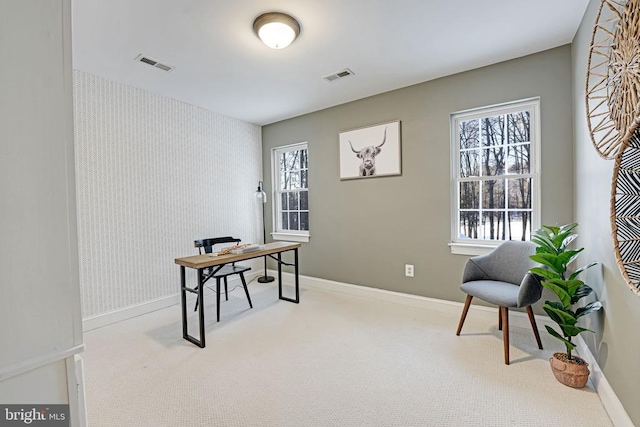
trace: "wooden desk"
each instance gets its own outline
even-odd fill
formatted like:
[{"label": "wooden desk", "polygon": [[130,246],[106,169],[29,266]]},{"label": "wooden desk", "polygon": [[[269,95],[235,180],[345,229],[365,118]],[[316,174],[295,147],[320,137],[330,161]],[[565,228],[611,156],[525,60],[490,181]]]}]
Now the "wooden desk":
[{"label": "wooden desk", "polygon": [[[260,257],[269,256],[278,262],[278,277],[279,299],[299,304],[299,282],[298,259],[298,250],[301,246],[301,243],[281,242],[273,242],[265,245],[264,249],[242,254],[230,254],[219,256],[208,254],[190,256],[175,259],[175,263],[180,265],[183,338],[202,348],[205,348],[205,330],[204,313],[203,272],[204,268],[216,267],[221,268],[226,264]],[[199,298],[199,340],[189,335],[188,333],[186,292],[196,293]],[[283,296],[282,287],[282,264],[295,267],[295,298],[288,298]],[[197,289],[186,287],[186,267],[197,270]],[[281,254],[288,251],[294,251],[294,263],[292,264],[282,261]]]}]

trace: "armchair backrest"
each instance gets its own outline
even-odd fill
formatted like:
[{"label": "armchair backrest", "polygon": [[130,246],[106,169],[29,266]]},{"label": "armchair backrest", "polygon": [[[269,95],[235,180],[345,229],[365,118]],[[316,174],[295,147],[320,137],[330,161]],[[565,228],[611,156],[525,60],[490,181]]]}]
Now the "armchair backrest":
[{"label": "armchair backrest", "polygon": [[538,264],[531,260],[528,256],[535,254],[537,245],[535,243],[522,241],[505,241],[488,254],[471,258],[469,262],[474,264],[486,277],[471,278],[465,277],[464,281],[485,279],[483,280],[495,280],[514,284],[519,286],[530,268],[537,266]]}]

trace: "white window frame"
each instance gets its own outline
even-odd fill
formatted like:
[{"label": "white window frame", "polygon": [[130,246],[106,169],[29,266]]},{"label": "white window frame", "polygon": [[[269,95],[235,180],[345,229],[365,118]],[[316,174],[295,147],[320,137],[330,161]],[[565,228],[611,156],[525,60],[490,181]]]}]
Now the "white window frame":
[{"label": "white window frame", "polygon": [[309,154],[307,141],[298,143],[272,148],[271,152],[272,170],[272,199],[273,201],[272,206],[273,210],[272,221],[272,231],[271,235],[274,240],[281,240],[297,242],[309,242],[310,236],[309,231],[303,230],[283,230],[279,228],[281,215],[280,202],[280,169],[279,156],[285,152],[297,150],[306,149]]},{"label": "white window frame", "polygon": [[[525,109],[530,111],[530,173],[526,175],[532,178],[532,213],[531,226],[533,231],[540,227],[541,207],[540,161],[541,147],[540,98],[536,97],[516,101],[451,113],[450,117],[451,135],[451,241],[450,245],[451,253],[463,255],[480,255],[488,253],[501,243],[501,240],[463,239],[459,237],[459,218],[460,166],[460,156],[459,123],[465,121],[497,115],[504,115],[515,112],[519,112]],[[502,176],[510,177],[509,173]]]}]

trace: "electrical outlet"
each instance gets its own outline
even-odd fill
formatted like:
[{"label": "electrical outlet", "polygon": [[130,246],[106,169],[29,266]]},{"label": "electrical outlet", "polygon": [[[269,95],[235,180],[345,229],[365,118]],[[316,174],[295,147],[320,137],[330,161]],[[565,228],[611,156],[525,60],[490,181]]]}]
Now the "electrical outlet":
[{"label": "electrical outlet", "polygon": [[405,267],[405,276],[410,277],[414,277],[414,265],[406,264]]}]

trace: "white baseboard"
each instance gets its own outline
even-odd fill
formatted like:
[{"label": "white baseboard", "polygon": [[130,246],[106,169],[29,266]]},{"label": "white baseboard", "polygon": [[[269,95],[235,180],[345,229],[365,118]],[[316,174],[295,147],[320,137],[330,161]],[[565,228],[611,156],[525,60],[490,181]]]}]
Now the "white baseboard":
[{"label": "white baseboard", "polygon": [[[132,318],[136,317],[178,304],[180,304],[180,293],[176,291],[176,294],[164,297],[154,300],[93,316],[83,319],[83,331],[86,332]],[[237,277],[230,277],[228,280],[229,286],[232,288],[240,284],[240,279]],[[249,274],[245,274],[245,279],[249,282],[263,273],[260,272],[254,272]],[[188,295],[188,299],[194,299],[194,296]]]},{"label": "white baseboard", "polygon": [[124,308],[93,316],[83,319],[83,330],[86,332],[125,320],[175,305],[180,303],[180,293],[176,294]]},{"label": "white baseboard", "polygon": [[[300,287],[305,288],[329,291],[384,301],[446,313],[460,314],[464,305],[463,303],[456,302],[397,292],[357,285],[300,275]],[[497,307],[489,307],[472,304],[470,308],[476,318],[480,317],[484,321],[498,321],[498,312]],[[509,312],[510,326],[525,328],[531,328],[527,313],[513,310]],[[535,315],[538,329],[547,332],[543,325],[554,325],[553,321],[545,315]],[[290,273],[283,273],[283,283],[291,286],[294,282],[294,275]],[[270,274],[277,277],[277,272],[269,270]]]},{"label": "white baseboard", "polygon": [[597,392],[607,412],[615,427],[634,427],[634,425],[618,398],[614,391],[611,387],[598,364],[594,356],[589,349],[582,336],[578,336],[576,341],[578,354],[590,365],[591,374],[589,378]]},{"label": "white baseboard", "polygon": [[[305,288],[335,292],[405,305],[448,313],[460,314],[463,307],[463,303],[449,301],[407,294],[363,286],[344,283],[300,275],[299,279],[301,288]],[[591,368],[590,380],[594,386],[609,416],[616,427],[634,427],[633,423],[603,373],[582,337],[578,336],[576,341],[578,354],[589,363]],[[497,321],[497,308],[475,305],[471,304],[470,309],[475,317],[480,317],[486,321]],[[528,314],[518,311],[509,311],[510,326],[530,328]],[[535,315],[537,325],[539,330],[547,333],[544,325],[554,326],[556,324],[546,315]],[[283,273],[283,284],[290,285],[294,284],[294,275],[290,273]],[[271,275],[276,276],[278,272],[270,270]]]}]

